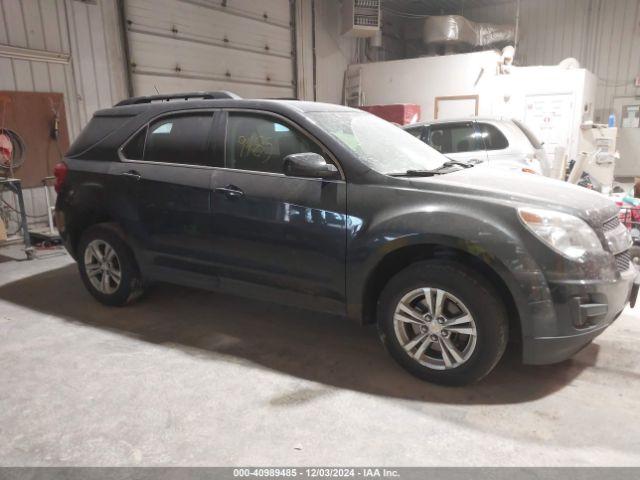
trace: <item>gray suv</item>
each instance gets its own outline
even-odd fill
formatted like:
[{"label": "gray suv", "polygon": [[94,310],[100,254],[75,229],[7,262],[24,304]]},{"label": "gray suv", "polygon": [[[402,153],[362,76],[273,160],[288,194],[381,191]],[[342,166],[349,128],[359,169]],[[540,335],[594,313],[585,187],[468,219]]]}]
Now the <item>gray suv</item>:
[{"label": "gray suv", "polygon": [[603,195],[536,175],[525,175],[454,162],[395,126],[365,112],[340,106],[307,102],[241,99],[225,91],[130,99],[96,114],[56,168],[56,223],[89,293],[106,305],[121,306],[139,297],[150,283],[162,281],[276,301],[337,314],[361,324],[376,324],[387,351],[408,371],[428,381],[458,385],[481,379],[499,362],[509,339],[522,345],[522,360],[531,364],[554,363],[569,357],[606,329],[637,295],[635,267],[629,262],[629,235],[618,219],[618,207]]}]

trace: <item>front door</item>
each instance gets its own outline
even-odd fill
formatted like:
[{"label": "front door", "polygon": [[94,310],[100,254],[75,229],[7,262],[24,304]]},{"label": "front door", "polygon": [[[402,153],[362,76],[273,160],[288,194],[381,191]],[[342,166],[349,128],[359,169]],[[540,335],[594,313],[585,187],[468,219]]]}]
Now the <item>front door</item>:
[{"label": "front door", "polygon": [[346,239],[346,188],[344,180],[288,177],[283,174],[283,160],[289,154],[313,151],[330,158],[316,142],[287,121],[275,116],[245,112],[229,112],[226,133],[226,168],[216,170],[213,176],[213,230],[216,261],[223,286],[232,291],[242,290],[247,294],[299,305],[312,305],[316,308],[328,311],[344,312]]}]

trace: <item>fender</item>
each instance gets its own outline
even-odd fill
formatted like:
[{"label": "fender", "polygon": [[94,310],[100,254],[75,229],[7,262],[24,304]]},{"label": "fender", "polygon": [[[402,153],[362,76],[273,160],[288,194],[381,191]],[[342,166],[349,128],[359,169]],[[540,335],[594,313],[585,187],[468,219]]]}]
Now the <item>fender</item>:
[{"label": "fender", "polygon": [[410,247],[422,247],[431,252],[443,247],[475,257],[492,270],[506,286],[519,314],[523,337],[531,337],[536,321],[550,322],[556,320],[548,286],[542,270],[529,253],[518,233],[521,229],[517,224],[504,221],[509,215],[497,214],[490,216],[473,216],[473,210],[432,205],[427,212],[424,208],[400,211],[388,210],[368,224],[354,230],[350,229],[347,247],[347,316],[358,322],[364,322],[364,301],[369,287],[378,267],[387,256]]},{"label": "fender", "polygon": [[122,229],[121,233],[136,252],[136,243],[127,233],[127,217],[137,210],[131,205],[124,205],[108,200],[109,193],[108,188],[111,162],[86,160],[80,161],[68,158],[64,160],[70,167],[69,174],[70,186],[63,188],[56,200],[56,212],[60,233],[70,254],[75,258],[75,248],[80,235],[87,225],[108,221],[112,221],[118,224]]},{"label": "fender", "polygon": [[[69,253],[75,258],[76,256],[75,248],[82,230],[89,223],[95,223],[95,219],[109,218],[109,213],[104,211],[105,197],[104,184],[100,179],[108,169],[107,162],[76,161],[64,158],[69,168],[67,185],[63,187],[56,199],[56,223],[62,238]],[[81,182],[77,182],[76,177],[81,178]]]}]

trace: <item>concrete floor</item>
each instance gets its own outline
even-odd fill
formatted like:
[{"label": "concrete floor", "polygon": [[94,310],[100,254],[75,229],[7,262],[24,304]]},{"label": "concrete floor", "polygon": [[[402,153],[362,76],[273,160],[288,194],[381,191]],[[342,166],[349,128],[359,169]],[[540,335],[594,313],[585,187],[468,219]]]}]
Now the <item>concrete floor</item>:
[{"label": "concrete floor", "polygon": [[456,389],[434,386],[414,379],[394,364],[382,349],[374,329],[358,327],[340,319],[234,297],[169,286],[157,286],[145,299],[127,308],[107,308],[95,302],[83,288],[75,266],[66,255],[56,251],[37,261],[0,263],[0,464],[6,465],[425,465],[640,465],[640,314],[628,311],[594,343],[571,360],[555,366],[523,367],[514,352],[508,353],[495,371],[479,385]]}]

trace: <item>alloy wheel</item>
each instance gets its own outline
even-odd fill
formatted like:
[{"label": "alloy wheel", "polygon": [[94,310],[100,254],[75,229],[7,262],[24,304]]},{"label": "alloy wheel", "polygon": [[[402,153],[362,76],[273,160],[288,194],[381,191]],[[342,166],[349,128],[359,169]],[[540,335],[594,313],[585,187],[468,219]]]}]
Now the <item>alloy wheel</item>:
[{"label": "alloy wheel", "polygon": [[474,352],[477,344],[477,330],[474,318],[462,301],[449,292],[436,288],[425,287],[413,290],[404,295],[395,308],[393,320],[396,337],[407,354],[422,365],[435,370],[444,370],[456,368],[467,362]]},{"label": "alloy wheel", "polygon": [[117,291],[121,281],[122,275],[121,265],[115,249],[103,240],[97,239],[90,242],[87,246],[84,253],[84,265],[86,273],[93,287],[100,292],[107,295],[112,294]]}]

